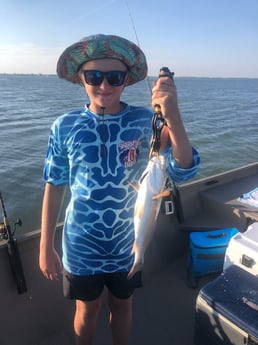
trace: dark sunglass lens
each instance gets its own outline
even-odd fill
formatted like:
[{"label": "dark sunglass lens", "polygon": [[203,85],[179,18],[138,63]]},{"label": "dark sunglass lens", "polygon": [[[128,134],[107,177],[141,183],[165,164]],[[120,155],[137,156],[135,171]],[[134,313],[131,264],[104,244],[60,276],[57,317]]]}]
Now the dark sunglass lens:
[{"label": "dark sunglass lens", "polygon": [[125,79],[126,73],[127,72],[121,71],[111,71],[107,73],[107,79],[109,84],[113,86],[119,86],[123,85]]},{"label": "dark sunglass lens", "polygon": [[84,75],[86,83],[88,83],[90,85],[97,86],[101,84],[103,82],[104,78],[104,74],[100,71],[84,71]]},{"label": "dark sunglass lens", "polygon": [[105,76],[110,85],[113,86],[120,86],[124,84],[125,79],[127,72],[123,71],[113,71],[105,72],[94,70],[85,70],[87,71],[83,71],[85,80],[87,84],[94,86],[100,86],[103,81]]}]

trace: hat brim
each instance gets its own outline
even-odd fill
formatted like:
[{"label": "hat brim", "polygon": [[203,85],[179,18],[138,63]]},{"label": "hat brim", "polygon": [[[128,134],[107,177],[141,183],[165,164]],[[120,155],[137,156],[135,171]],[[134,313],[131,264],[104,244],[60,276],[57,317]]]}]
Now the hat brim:
[{"label": "hat brim", "polygon": [[75,43],[67,48],[60,56],[57,65],[57,75],[61,78],[74,83],[81,83],[78,73],[81,66],[85,63],[91,60],[110,58],[116,59],[124,63],[128,69],[128,74],[127,85],[131,85],[145,78],[147,74],[147,64],[145,55],[137,45],[130,41],[121,37],[113,35],[104,35],[100,34],[84,38],[80,41]]}]

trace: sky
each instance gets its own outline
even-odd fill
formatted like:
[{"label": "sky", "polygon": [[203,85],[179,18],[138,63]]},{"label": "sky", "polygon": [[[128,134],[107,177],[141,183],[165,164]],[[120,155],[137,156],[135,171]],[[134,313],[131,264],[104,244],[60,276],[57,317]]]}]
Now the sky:
[{"label": "sky", "polygon": [[138,44],[145,53],[147,58],[150,76],[156,76],[161,66],[166,66],[175,72],[175,76],[211,77],[239,77],[258,78],[258,0],[104,0],[0,0],[0,73],[31,73],[54,74],[57,60],[65,48],[86,36],[99,33],[120,35]]}]

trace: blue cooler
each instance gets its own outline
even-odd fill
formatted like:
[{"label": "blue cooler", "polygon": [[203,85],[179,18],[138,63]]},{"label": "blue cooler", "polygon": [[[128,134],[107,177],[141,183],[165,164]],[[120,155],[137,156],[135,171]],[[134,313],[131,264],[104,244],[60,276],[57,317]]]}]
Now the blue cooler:
[{"label": "blue cooler", "polygon": [[188,285],[191,287],[197,287],[196,283],[195,278],[198,277],[218,272],[222,272],[224,263],[225,253],[230,240],[238,231],[236,228],[226,228],[222,229],[214,230],[202,232],[194,232],[190,233],[190,249],[188,259]]}]

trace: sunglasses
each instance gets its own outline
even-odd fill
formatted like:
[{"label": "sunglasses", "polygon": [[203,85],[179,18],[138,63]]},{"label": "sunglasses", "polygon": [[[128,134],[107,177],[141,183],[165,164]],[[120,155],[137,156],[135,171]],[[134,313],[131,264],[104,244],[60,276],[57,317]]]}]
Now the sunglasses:
[{"label": "sunglasses", "polygon": [[87,84],[94,86],[100,86],[103,81],[105,77],[106,79],[111,86],[120,86],[124,84],[127,73],[127,71],[112,71],[104,72],[96,70],[83,70],[84,77]]}]

